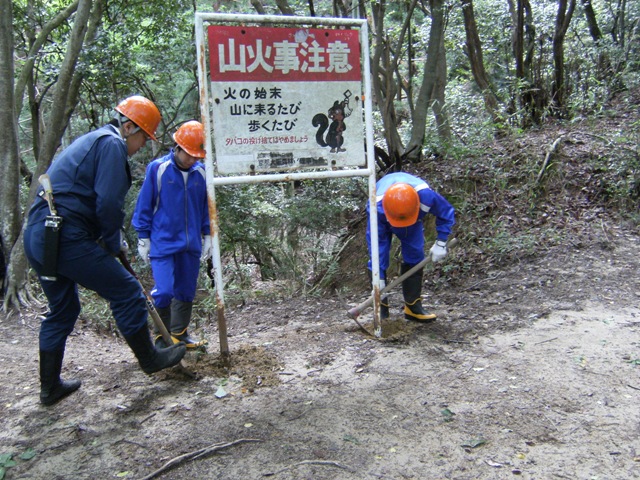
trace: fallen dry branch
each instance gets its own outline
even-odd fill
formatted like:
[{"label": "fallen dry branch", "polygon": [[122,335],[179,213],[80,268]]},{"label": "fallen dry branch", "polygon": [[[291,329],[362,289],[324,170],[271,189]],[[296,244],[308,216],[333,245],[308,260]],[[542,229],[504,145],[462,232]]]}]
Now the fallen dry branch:
[{"label": "fallen dry branch", "polygon": [[552,155],[555,151],[560,143],[566,136],[566,134],[563,134],[555,140],[547,152],[545,159],[537,177],[536,181],[536,185],[539,185],[546,170],[550,161]]},{"label": "fallen dry branch", "polygon": [[355,474],[355,470],[351,468],[338,463],[334,461],[314,460],[306,460],[299,462],[295,463],[281,469],[275,472],[271,472],[263,474],[263,476],[273,476],[288,470],[295,467],[302,465],[325,465],[334,466],[343,469]]},{"label": "fallen dry branch", "polygon": [[474,284],[461,290],[463,292],[471,290],[483,283],[488,281],[492,281],[496,279],[502,275],[502,272],[498,272],[497,274],[491,276],[474,283]]},{"label": "fallen dry branch", "polygon": [[149,480],[155,477],[169,469],[185,461],[202,457],[219,450],[242,443],[251,442],[260,442],[263,440],[257,439],[252,439],[239,439],[232,442],[215,444],[208,446],[198,450],[181,455],[170,460],[157,470],[142,478],[141,480]]}]

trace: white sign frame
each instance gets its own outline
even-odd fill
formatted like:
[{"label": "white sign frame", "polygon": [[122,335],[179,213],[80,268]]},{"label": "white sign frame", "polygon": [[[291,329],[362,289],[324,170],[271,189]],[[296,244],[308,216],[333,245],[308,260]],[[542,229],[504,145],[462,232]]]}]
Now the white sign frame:
[{"label": "white sign frame", "polygon": [[[368,177],[370,213],[376,212],[376,167],[374,153],[373,128],[368,28],[366,19],[352,19],[338,18],[203,13],[197,12],[195,16],[195,27],[200,105],[202,122],[205,126],[205,146],[207,154],[204,160],[206,168],[206,178],[213,250],[212,258],[216,289],[217,316],[218,320],[221,354],[229,355],[224,314],[224,287],[221,264],[218,212],[216,207],[215,186],[236,184],[353,177]],[[363,102],[366,155],[366,166],[362,168],[338,168],[329,164],[325,170],[315,169],[311,171],[295,171],[284,173],[262,173],[239,175],[216,175],[215,154],[213,150],[215,130],[212,124],[212,100],[210,94],[210,84],[207,66],[208,57],[206,47],[205,22],[215,24],[252,25],[291,25],[303,28],[328,27],[349,27],[358,29],[360,35],[362,82],[363,91],[361,95]],[[372,293],[374,297],[374,328],[376,336],[381,336],[379,312],[379,267],[378,236],[374,234],[371,238],[372,276]],[[369,215],[371,232],[377,232],[377,214]]]}]

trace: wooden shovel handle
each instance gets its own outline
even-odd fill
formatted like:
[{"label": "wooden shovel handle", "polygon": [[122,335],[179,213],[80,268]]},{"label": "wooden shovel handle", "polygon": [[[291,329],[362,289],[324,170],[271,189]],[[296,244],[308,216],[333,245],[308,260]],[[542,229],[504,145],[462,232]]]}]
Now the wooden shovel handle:
[{"label": "wooden shovel handle", "polygon": [[[156,309],[152,298],[144,287],[141,281],[133,269],[124,252],[120,251],[118,257],[125,268],[138,282],[145,296],[147,309],[156,327],[161,334],[166,345],[173,345],[173,340],[171,336],[159,315]],[[183,360],[180,360],[178,367],[188,376],[192,378],[196,377],[195,373],[189,370]]]}]

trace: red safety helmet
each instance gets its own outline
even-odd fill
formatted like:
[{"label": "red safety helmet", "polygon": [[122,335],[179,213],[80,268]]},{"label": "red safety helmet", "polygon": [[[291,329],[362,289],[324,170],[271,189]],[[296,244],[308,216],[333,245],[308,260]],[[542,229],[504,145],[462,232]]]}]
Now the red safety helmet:
[{"label": "red safety helmet", "polygon": [[207,155],[204,148],[204,126],[200,122],[193,120],[194,121],[189,121],[181,125],[178,130],[174,133],[173,138],[177,145],[178,145],[190,155],[197,158],[203,158]]},{"label": "red safety helmet", "polygon": [[122,101],[116,106],[115,110],[123,115],[138,126],[154,140],[156,140],[156,130],[161,120],[161,116],[160,112],[154,103],[142,96],[131,96]]},{"label": "red safety helmet", "polygon": [[418,194],[412,186],[406,183],[396,183],[389,187],[383,196],[382,204],[385,215],[390,224],[394,227],[407,227],[414,224],[417,220],[420,207],[420,202]]}]

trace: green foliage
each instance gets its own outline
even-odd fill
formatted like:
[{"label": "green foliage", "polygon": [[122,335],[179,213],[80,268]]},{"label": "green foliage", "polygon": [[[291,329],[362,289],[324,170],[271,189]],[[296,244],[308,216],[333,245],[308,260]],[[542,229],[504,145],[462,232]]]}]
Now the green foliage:
[{"label": "green foliage", "polygon": [[603,198],[610,203],[615,203],[620,209],[632,211],[637,207],[640,198],[640,189],[638,173],[640,170],[640,157],[637,155],[627,155],[619,156],[615,155],[616,151],[609,151],[609,155],[599,156],[593,160],[594,173],[598,174]]},{"label": "green foliage", "polygon": [[479,239],[479,244],[486,247],[494,256],[498,262],[511,258],[515,255],[519,256],[520,258],[534,254],[538,245],[538,238],[533,234],[524,232],[520,235],[513,235],[511,229],[500,221],[491,225],[489,236]]},{"label": "green foliage", "polygon": [[[347,217],[362,204],[362,200],[357,180],[327,180],[292,183],[226,186],[216,189],[216,197],[220,220],[222,241],[221,250],[227,267],[233,265],[234,271],[231,278],[241,285],[248,282],[257,275],[261,279],[282,279],[292,281],[300,286],[304,285],[308,277],[317,275],[325,271],[332,256],[332,249],[346,222]],[[246,269],[251,264],[258,266],[254,269]]]},{"label": "green foliage", "polygon": [[[163,130],[171,130],[176,123],[195,117],[198,106],[196,83],[196,61],[193,22],[194,15],[190,1],[181,0],[164,4],[162,9],[150,2],[138,4],[134,10],[128,2],[109,2],[103,29],[92,49],[86,52],[85,60],[87,67],[86,85],[91,87],[89,94],[102,102],[105,114],[97,116],[98,123],[94,127],[108,119],[114,104],[132,93],[146,95],[157,103],[163,114]],[[172,142],[169,136],[162,139],[168,146]],[[184,96],[192,92],[185,101]]]},{"label": "green foliage", "polygon": [[[16,466],[17,462],[13,459],[14,455],[13,453],[0,453],[0,480],[4,479],[8,469]],[[18,458],[23,461],[26,461],[30,460],[36,456],[36,453],[33,449],[29,448],[20,454]]]},{"label": "green foliage", "polygon": [[[447,107],[450,117],[451,128],[455,134],[456,141],[450,148],[461,149],[470,148],[474,145],[490,140],[495,132],[495,127],[491,122],[490,116],[486,113],[480,92],[474,87],[462,81],[452,80],[448,84]],[[425,148],[429,151],[439,151],[443,149],[442,141],[437,132],[435,121],[431,118],[427,126]]]}]

